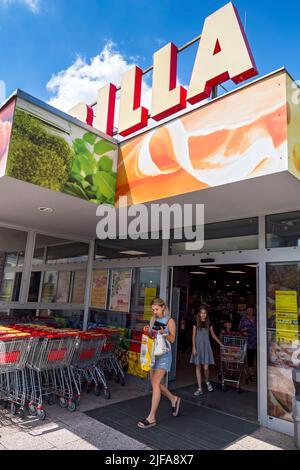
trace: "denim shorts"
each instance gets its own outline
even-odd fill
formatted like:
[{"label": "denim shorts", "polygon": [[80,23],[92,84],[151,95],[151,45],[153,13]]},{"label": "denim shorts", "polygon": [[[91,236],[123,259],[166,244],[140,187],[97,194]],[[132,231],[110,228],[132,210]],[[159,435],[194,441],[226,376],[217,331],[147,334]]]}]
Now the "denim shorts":
[{"label": "denim shorts", "polygon": [[170,373],[172,364],[172,353],[171,351],[167,353],[160,356],[156,356],[155,361],[155,363],[152,369],[153,370],[164,370]]}]

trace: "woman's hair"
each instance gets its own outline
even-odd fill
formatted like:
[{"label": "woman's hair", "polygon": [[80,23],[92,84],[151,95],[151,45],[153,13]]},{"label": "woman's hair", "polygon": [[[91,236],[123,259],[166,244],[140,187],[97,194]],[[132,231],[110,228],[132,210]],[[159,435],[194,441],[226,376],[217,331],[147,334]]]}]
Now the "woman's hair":
[{"label": "woman's hair", "polygon": [[209,329],[210,321],[209,317],[209,313],[207,307],[203,305],[202,307],[201,305],[196,316],[196,321],[197,329],[202,329],[203,327],[203,323],[201,319],[201,311],[205,311],[207,315],[205,322],[205,326],[204,327],[205,329]]},{"label": "woman's hair", "polygon": [[170,312],[168,307],[163,299],[159,298],[158,298],[151,301],[151,307],[154,306],[158,306],[164,309],[166,316],[170,316]]}]

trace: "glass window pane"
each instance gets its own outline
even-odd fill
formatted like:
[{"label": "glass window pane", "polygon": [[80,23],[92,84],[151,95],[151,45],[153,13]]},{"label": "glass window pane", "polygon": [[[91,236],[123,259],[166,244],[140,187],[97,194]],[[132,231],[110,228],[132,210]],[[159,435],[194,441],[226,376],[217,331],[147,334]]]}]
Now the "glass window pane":
[{"label": "glass window pane", "polygon": [[29,291],[28,302],[38,302],[39,298],[40,285],[41,279],[41,272],[33,272],[32,274],[31,272],[30,286]]},{"label": "glass window pane", "polygon": [[85,298],[86,278],[86,272],[84,271],[78,271],[74,273],[73,287],[72,294],[72,303],[78,305],[84,304]]},{"label": "glass window pane", "polygon": [[15,277],[15,273],[4,273],[2,280],[0,294],[0,301],[7,302],[8,302],[12,301],[14,285]]},{"label": "glass window pane", "polygon": [[267,248],[300,247],[300,212],[292,212],[294,213],[289,213],[273,215],[267,217]]},{"label": "glass window pane", "polygon": [[87,262],[89,248],[88,244],[82,243],[64,243],[66,244],[56,246],[48,247],[47,252],[47,264],[57,264],[78,263]]},{"label": "glass window pane", "polygon": [[24,261],[25,252],[21,251],[18,254],[18,259],[17,266],[19,267],[23,267]]},{"label": "glass window pane", "polygon": [[96,241],[95,256],[95,260],[108,259],[114,259],[135,258],[139,257],[141,258],[148,257],[161,256],[162,252],[162,239],[154,240],[149,239],[147,240],[122,240],[116,239],[118,240],[104,240],[106,241],[98,240]]},{"label": "glass window pane", "polygon": [[61,272],[59,273],[57,290],[55,298],[55,303],[68,303],[69,298],[69,294],[71,277],[71,272]]},{"label": "glass window pane", "polygon": [[249,219],[245,219],[233,221],[229,221],[205,225],[204,230],[204,248],[201,244],[199,249],[199,241],[191,242],[184,239],[179,241],[175,239],[174,234],[171,238],[170,243],[170,255],[197,253],[202,253],[226,251],[234,251],[258,249],[258,218],[251,218]]},{"label": "glass window pane", "polygon": [[56,272],[50,272],[50,271],[44,273],[44,277],[42,290],[41,301],[43,303],[53,303],[55,299],[58,277],[58,273]]},{"label": "glass window pane", "polygon": [[0,227],[0,273],[3,268],[13,268],[17,266],[19,255],[20,261],[19,266],[23,266],[22,265],[24,254],[26,248],[27,236],[27,232],[17,230],[3,227]]},{"label": "glass window pane", "polygon": [[32,261],[32,266],[37,266],[43,264],[44,260],[44,258],[45,248],[35,248]]},{"label": "glass window pane", "polygon": [[269,264],[267,268],[267,317],[268,326],[267,330],[268,344],[268,414],[273,417],[289,421],[292,421],[292,406],[295,393],[292,377],[292,368],[300,366],[300,349],[299,322],[300,306],[299,302],[300,298],[300,263],[295,262],[291,263]]},{"label": "glass window pane", "polygon": [[15,302],[19,301],[20,290],[21,288],[22,273],[20,272],[16,272],[15,275],[13,290],[12,297],[12,301]]},{"label": "glass window pane", "polygon": [[89,244],[79,242],[38,234],[36,237],[36,241],[33,261],[33,265],[39,265],[43,263],[45,250],[46,250],[46,263],[52,265],[74,263],[86,263],[88,258]]},{"label": "glass window pane", "polygon": [[18,254],[17,252],[13,253],[7,253],[6,257],[5,266],[6,268],[15,267],[17,266],[17,262]]}]

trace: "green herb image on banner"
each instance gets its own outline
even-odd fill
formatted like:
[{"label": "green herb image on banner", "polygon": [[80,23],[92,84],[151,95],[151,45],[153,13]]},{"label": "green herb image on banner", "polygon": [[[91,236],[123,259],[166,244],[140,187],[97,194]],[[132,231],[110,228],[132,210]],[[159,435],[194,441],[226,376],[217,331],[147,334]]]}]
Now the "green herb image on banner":
[{"label": "green herb image on banner", "polygon": [[97,136],[91,133],[87,133],[80,139],[78,138],[74,140],[73,147],[75,155],[71,171],[69,182],[65,185],[64,192],[68,194],[82,198],[99,204],[103,203],[114,204],[115,196],[117,175],[113,168],[113,158],[106,154],[116,150],[116,146],[105,140],[97,138]]},{"label": "green herb image on banner", "polygon": [[57,191],[62,191],[68,179],[73,159],[73,150],[64,138],[51,131],[51,127],[45,124],[38,119],[19,109],[16,109],[14,117],[13,127],[9,155],[6,172],[6,175],[17,179]]},{"label": "green herb image on banner", "polygon": [[115,200],[117,174],[114,170],[114,158],[116,158],[116,145],[90,132],[86,132],[78,126],[72,126],[68,132],[57,127],[56,123],[45,122],[31,115],[27,112],[17,108],[15,112],[11,143],[6,171],[6,175],[17,179],[98,204],[104,203],[113,205]]}]

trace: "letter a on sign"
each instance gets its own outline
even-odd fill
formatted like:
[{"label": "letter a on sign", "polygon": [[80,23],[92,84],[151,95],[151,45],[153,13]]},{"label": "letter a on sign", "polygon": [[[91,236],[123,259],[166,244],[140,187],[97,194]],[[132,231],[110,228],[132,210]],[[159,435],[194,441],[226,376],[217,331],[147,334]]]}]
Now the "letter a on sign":
[{"label": "letter a on sign", "polygon": [[237,11],[232,3],[229,3],[205,20],[204,26],[196,58],[188,93],[187,99],[192,105],[211,96],[212,88],[230,79],[237,84],[246,80],[258,74],[254,60]]}]

